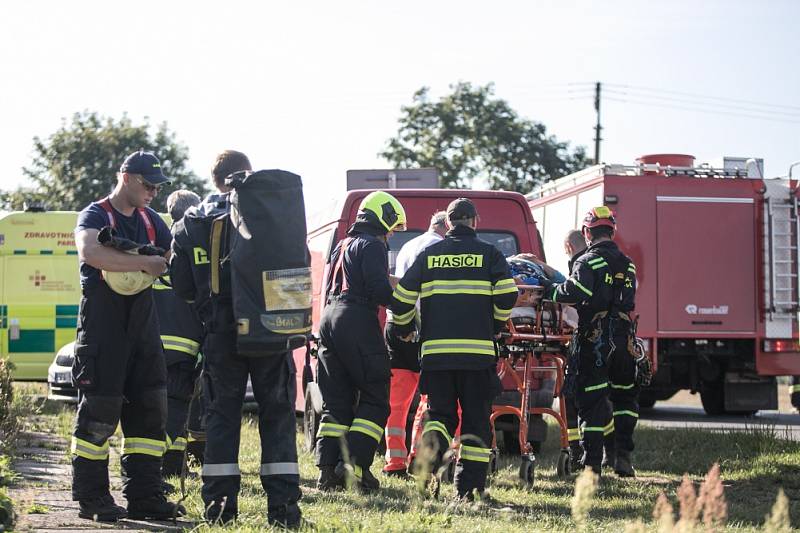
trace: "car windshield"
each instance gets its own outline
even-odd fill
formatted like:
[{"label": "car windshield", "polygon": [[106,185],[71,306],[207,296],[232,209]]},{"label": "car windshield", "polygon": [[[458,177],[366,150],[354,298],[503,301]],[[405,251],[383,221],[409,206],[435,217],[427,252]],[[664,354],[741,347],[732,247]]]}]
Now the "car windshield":
[{"label": "car windshield", "polygon": [[[477,234],[479,238],[492,244],[496,247],[507,257],[517,254],[519,249],[516,237],[512,233],[499,231],[483,231],[479,230]],[[397,254],[404,244],[423,233],[417,230],[408,230],[410,231],[398,232],[393,233],[389,239],[389,265],[390,273],[394,274]]]}]

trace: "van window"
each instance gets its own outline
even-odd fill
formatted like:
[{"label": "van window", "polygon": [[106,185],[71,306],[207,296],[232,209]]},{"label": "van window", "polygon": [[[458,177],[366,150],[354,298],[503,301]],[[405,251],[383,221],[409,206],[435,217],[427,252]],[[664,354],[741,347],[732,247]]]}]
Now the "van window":
[{"label": "van window", "polygon": [[[479,230],[477,233],[479,238],[492,244],[506,257],[517,254],[519,250],[518,242],[514,234],[508,232],[494,231],[483,231]],[[403,245],[424,232],[416,230],[410,230],[403,232],[395,232],[389,239],[389,270],[391,274],[394,274],[396,263],[396,257]]]}]

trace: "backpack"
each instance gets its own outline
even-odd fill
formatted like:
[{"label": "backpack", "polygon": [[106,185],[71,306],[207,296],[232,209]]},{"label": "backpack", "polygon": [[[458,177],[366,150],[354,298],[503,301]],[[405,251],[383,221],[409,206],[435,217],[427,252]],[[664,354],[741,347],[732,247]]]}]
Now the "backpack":
[{"label": "backpack", "polygon": [[311,307],[312,291],[310,257],[306,244],[306,226],[301,177],[283,170],[262,170],[255,172],[237,172],[228,177],[225,183],[233,189],[230,198],[230,211],[214,220],[211,226],[210,251],[212,297],[220,292],[220,265],[230,262],[230,291],[237,336],[237,350],[240,355],[254,357],[273,355],[304,346],[311,332]]}]

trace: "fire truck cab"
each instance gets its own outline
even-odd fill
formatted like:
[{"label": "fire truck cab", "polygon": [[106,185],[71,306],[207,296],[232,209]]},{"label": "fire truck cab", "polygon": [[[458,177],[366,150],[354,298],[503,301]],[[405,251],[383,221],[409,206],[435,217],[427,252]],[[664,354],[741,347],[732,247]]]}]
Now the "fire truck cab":
[{"label": "fire truck cab", "polygon": [[644,338],[657,370],[652,386],[642,391],[641,406],[652,406],[656,401],[667,399],[683,388],[700,393],[707,414],[750,413],[763,409],[778,409],[776,376],[800,374],[800,346],[798,342],[798,239],[800,235],[797,182],[786,178],[749,177],[747,168],[716,168],[695,165],[693,156],[664,154],[641,157],[635,165],[597,165],[547,184],[526,196],[541,231],[548,263],[565,269],[564,237],[569,230],[578,228],[583,215],[591,206],[606,205],[616,213],[618,228],[615,240],[637,266],[638,285],[636,307],[639,317],[638,336]]}]

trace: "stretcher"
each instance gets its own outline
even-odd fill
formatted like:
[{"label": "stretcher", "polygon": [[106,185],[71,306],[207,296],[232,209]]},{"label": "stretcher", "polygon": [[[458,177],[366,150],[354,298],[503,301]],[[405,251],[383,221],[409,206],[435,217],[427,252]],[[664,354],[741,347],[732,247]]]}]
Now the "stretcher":
[{"label": "stretcher", "polygon": [[[518,436],[520,453],[519,478],[530,487],[534,481],[536,461],[532,446],[528,439],[529,420],[531,415],[547,415],[555,419],[559,427],[560,451],[557,463],[557,475],[562,478],[569,475],[569,445],[565,406],[562,393],[566,363],[566,346],[571,338],[571,327],[565,319],[565,308],[555,302],[544,302],[539,298],[542,288],[538,286],[518,285],[518,290],[534,292],[537,297],[524,320],[509,319],[505,330],[499,335],[497,374],[508,390],[508,382],[512,383],[519,395],[519,401],[513,405],[493,404],[490,418],[492,437],[489,474],[497,472],[499,453],[494,422],[501,416],[510,415],[519,420]],[[414,420],[409,461],[413,462],[419,445],[428,408],[427,395],[421,395]],[[445,479],[452,481],[459,446],[460,423],[447,460]],[[530,405],[531,392],[548,392],[540,388],[546,383],[553,384],[547,397],[547,406]],[[557,411],[552,408],[554,398],[559,399]],[[541,379],[547,376],[551,379]]]},{"label": "stretcher", "polygon": [[[493,405],[490,420],[493,429],[497,418],[504,415],[511,415],[519,420],[518,434],[520,454],[519,478],[530,487],[534,482],[536,463],[533,448],[527,436],[530,415],[548,415],[558,423],[560,437],[560,451],[557,463],[557,475],[562,478],[569,475],[569,447],[565,405],[562,393],[566,363],[566,346],[571,338],[570,328],[565,321],[564,310],[559,303],[543,301],[539,298],[531,298],[537,302],[532,305],[534,311],[519,319],[513,317],[508,320],[506,331],[502,332],[498,346],[498,376],[508,384],[509,376],[519,392],[519,403],[515,405]],[[490,461],[490,474],[496,472],[498,452],[496,434],[493,430],[492,453]],[[544,392],[549,400],[546,406],[536,405],[531,399],[532,393]],[[543,288],[538,286],[518,285],[520,291],[531,291],[538,296]],[[558,410],[552,409],[552,401],[558,398]],[[548,390],[552,390],[552,398]]]}]

